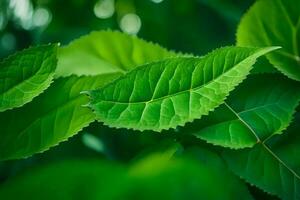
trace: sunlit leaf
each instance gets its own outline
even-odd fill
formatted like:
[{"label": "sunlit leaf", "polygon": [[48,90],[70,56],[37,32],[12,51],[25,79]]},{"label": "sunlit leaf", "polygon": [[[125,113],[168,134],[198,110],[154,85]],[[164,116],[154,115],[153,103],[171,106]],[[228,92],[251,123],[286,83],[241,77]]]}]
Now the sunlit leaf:
[{"label": "sunlit leaf", "polygon": [[71,74],[82,75],[93,75],[119,72],[124,73],[136,67],[136,66],[170,57],[176,56],[176,54],[163,48],[156,44],[151,43],[130,35],[115,31],[98,31],[82,37],[72,42],[68,45],[59,49],[58,56],[59,60],[57,69],[56,76],[67,76]]},{"label": "sunlit leaf", "polygon": [[172,58],[157,62],[151,63],[141,66],[106,86],[102,88],[88,92],[92,100],[89,106],[95,111],[98,120],[109,126],[117,127],[130,128],[140,130],[149,130],[160,131],[164,129],[174,128],[207,114],[222,103],[231,90],[241,82],[249,73],[257,58],[275,49],[274,47],[260,49],[250,48],[226,47],[217,50],[201,58]]}]

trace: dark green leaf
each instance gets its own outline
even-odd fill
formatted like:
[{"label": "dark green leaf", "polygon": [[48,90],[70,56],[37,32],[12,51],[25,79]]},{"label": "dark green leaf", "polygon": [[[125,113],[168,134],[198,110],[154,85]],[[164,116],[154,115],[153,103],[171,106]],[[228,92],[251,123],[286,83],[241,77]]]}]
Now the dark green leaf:
[{"label": "dark green leaf", "polygon": [[201,120],[196,121],[188,125],[181,129],[181,132],[192,134],[211,143],[232,148],[239,148],[252,147],[258,142],[263,141],[276,134],[280,134],[291,123],[295,109],[300,100],[300,86],[297,82],[284,77],[278,74],[260,75],[253,75],[243,83],[231,94],[226,103],[218,108],[212,113]]},{"label": "dark green leaf", "polygon": [[57,45],[47,45],[35,47],[30,48],[17,53],[3,60],[0,64],[0,112],[10,109],[14,108],[19,107],[29,102],[34,98],[40,94],[47,88],[48,88],[52,81],[56,67],[57,61],[56,57]]},{"label": "dark green leaf", "polygon": [[300,116],[299,114],[291,127],[287,130],[285,134],[274,137],[264,142],[258,143],[254,148],[250,149],[225,151],[223,155],[233,172],[245,179],[252,184],[254,184],[265,191],[278,196],[283,199],[288,200],[296,200],[300,199],[300,161],[299,157],[300,147],[300,141],[299,132],[300,128],[299,124]]},{"label": "dark green leaf", "polygon": [[300,81],[300,11],[299,13],[300,4],[300,0],[258,0],[243,18],[238,29],[237,40],[238,45],[243,46],[283,46],[282,50],[277,51],[267,55],[268,58],[273,65],[290,78]]},{"label": "dark green leaf", "polygon": [[0,160],[14,159],[27,157],[35,153],[42,152],[74,135],[84,127],[94,120],[95,116],[88,108],[82,107],[83,104],[87,104],[88,98],[84,95],[80,95],[81,90],[93,89],[102,86],[119,75],[116,74],[107,75],[90,77],[75,77],[61,78],[56,80],[47,91],[28,104],[20,108],[13,110],[0,113]]}]

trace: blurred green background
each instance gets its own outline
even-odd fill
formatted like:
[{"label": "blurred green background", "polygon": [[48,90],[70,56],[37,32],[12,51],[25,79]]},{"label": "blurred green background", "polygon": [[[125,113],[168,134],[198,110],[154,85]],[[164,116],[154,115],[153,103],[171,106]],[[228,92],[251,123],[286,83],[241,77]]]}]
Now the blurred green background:
[{"label": "blurred green background", "polygon": [[0,0],[0,57],[4,57],[13,52],[27,47],[34,44],[53,42],[59,42],[62,44],[66,44],[72,40],[93,30],[107,29],[120,30],[132,34],[136,34],[140,37],[160,44],[171,49],[198,54],[202,54],[221,46],[235,44],[235,30],[241,16],[253,2],[255,0],[141,0],[42,0]]},{"label": "blurred green background", "polygon": [[[71,41],[94,30],[119,30],[126,33],[136,35],[142,38],[159,44],[173,50],[201,55],[222,46],[235,44],[235,32],[240,19],[244,13],[255,0],[131,0],[4,0],[0,0],[0,58],[32,45],[53,42],[60,42],[63,46]],[[180,141],[184,145],[199,144],[207,146],[200,141],[196,141],[192,138],[166,133],[162,134],[142,133],[131,131],[110,129],[94,122],[90,127],[85,129],[78,135],[42,154],[38,154],[24,160],[0,162],[0,183],[33,166],[59,160],[87,158],[100,158],[126,163],[130,162],[147,147],[151,147],[166,138]],[[264,199],[265,195],[260,191],[251,187],[252,193],[256,193]]]},{"label": "blurred green background", "polygon": [[[131,34],[135,34],[144,39],[158,43],[170,49],[200,55],[224,45],[233,45],[235,41],[235,33],[237,25],[242,15],[254,1],[251,0],[130,0],[23,0],[0,0],[0,57],[4,57],[18,50],[37,44],[53,42],[59,42],[63,45],[94,30],[109,29],[122,31]],[[145,133],[121,130],[110,129],[99,124],[94,123],[80,134],[42,154],[38,154],[28,159],[17,161],[9,161],[0,163],[0,182],[5,180],[19,172],[38,164],[58,160],[63,160],[67,158],[97,157],[124,162],[128,162],[146,147],[152,146],[165,138],[179,138],[173,135]],[[192,139],[184,137],[182,143],[189,143]]]}]

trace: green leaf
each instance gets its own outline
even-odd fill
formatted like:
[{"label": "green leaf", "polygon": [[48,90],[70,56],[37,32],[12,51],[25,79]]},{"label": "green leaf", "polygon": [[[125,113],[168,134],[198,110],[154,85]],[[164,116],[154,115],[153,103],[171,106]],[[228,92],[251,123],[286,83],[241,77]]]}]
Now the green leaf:
[{"label": "green leaf", "polygon": [[214,144],[237,149],[238,148],[252,147],[257,143],[268,139],[276,134],[280,134],[291,122],[296,108],[300,100],[300,84],[297,82],[284,77],[279,74],[263,74],[259,75],[252,75],[245,81],[234,91],[232,93],[223,105],[217,108],[214,112],[200,120],[194,122],[183,127],[180,131],[184,133],[193,134],[197,137]]},{"label": "green leaf", "polygon": [[237,36],[237,42],[239,46],[283,46],[282,50],[277,51],[267,55],[268,58],[273,65],[290,78],[300,81],[300,19],[299,21],[300,14],[299,10],[300,6],[300,0],[258,0],[245,15],[242,20],[238,29]]},{"label": "green leaf", "polygon": [[[145,158],[131,167],[129,170],[129,175],[134,185],[134,190],[129,192],[129,199],[141,199],[145,200],[160,199],[197,199],[222,200],[252,199],[245,185],[229,171],[224,162],[215,154],[207,150],[200,150],[198,148],[196,154],[209,157],[209,160],[195,160],[195,156],[190,156],[184,155],[170,159],[166,159],[166,157],[159,154],[154,154]],[[213,167],[210,165],[215,164]],[[217,188],[217,192],[214,190]]]},{"label": "green leaf", "polygon": [[172,58],[157,62],[151,63],[141,66],[122,77],[102,88],[88,92],[92,100],[89,106],[95,111],[98,120],[109,126],[126,128],[130,128],[138,130],[149,130],[160,131],[164,129],[174,128],[207,114],[222,103],[231,90],[241,82],[249,73],[253,65],[258,57],[276,49],[276,47],[265,48],[261,49],[249,48],[225,47],[217,50],[201,58]]},{"label": "green leaf", "polygon": [[42,152],[53,146],[54,146],[72,136],[95,119],[94,114],[87,108],[82,107],[83,104],[87,104],[88,98],[84,95],[80,95],[81,90],[93,89],[103,85],[115,78],[118,74],[107,75],[90,77],[71,77],[58,79],[41,95],[28,104],[20,108],[0,113],[0,160],[14,159],[27,157],[35,153]]},{"label": "green leaf", "polygon": [[254,184],[265,191],[278,196],[283,199],[290,200],[296,200],[300,199],[300,159],[299,155],[300,149],[300,141],[299,132],[300,128],[299,123],[300,117],[299,112],[295,121],[285,134],[276,136],[265,142],[261,142],[251,149],[225,151],[223,155],[232,171],[252,184]]},{"label": "green leaf", "polygon": [[170,57],[176,56],[176,54],[150,42],[147,42],[139,38],[115,31],[97,31],[76,40],[64,47],[59,49],[58,56],[59,60],[57,69],[56,76],[67,76],[72,74],[81,75],[93,75],[111,73],[119,72],[124,73],[140,65]]},{"label": "green leaf", "polygon": [[[166,159],[158,154],[154,154],[133,165],[129,165],[127,169],[119,165],[102,161],[91,160],[79,161],[65,161],[40,167],[31,168],[31,170],[7,181],[1,185],[0,191],[0,195],[3,199],[16,200],[22,199],[38,200],[42,199],[47,200],[71,200],[76,199],[97,200],[101,199],[108,200],[130,200],[134,199],[143,200],[161,199],[194,200],[202,199],[217,200],[222,199],[227,200],[252,199],[246,187],[234,176],[227,169],[222,167],[211,169],[209,165],[191,159],[179,158],[171,159]],[[217,193],[214,188],[219,188]]]},{"label": "green leaf", "polygon": [[124,184],[126,173],[124,167],[109,163],[97,160],[75,160],[71,161],[62,161],[42,166],[31,168],[27,172],[23,173],[16,177],[11,179],[3,184],[1,184],[0,193],[1,199],[19,200],[19,199],[42,200],[40,199],[49,200],[72,200],[76,199],[97,200],[104,199],[102,200],[122,199],[122,191],[127,187]]},{"label": "green leaf", "polygon": [[29,102],[34,98],[40,94],[47,88],[48,88],[52,81],[56,67],[57,62],[56,57],[57,47],[57,43],[52,45],[47,45],[35,47],[30,48],[19,52],[3,60],[0,64],[0,112],[10,109],[14,108],[19,107]]}]

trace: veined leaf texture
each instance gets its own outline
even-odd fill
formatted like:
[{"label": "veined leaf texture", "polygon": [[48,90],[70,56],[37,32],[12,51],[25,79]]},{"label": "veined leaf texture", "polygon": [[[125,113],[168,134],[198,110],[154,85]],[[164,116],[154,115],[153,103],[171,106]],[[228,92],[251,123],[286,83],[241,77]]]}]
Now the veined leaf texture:
[{"label": "veined leaf texture", "polygon": [[90,106],[95,112],[98,120],[109,126],[121,128],[129,128],[139,130],[149,130],[160,131],[164,129],[175,128],[193,120],[198,119],[207,114],[221,104],[233,89],[246,78],[255,62],[257,58],[271,51],[277,49],[277,47],[263,48],[252,48],[226,47],[214,51],[206,56],[200,58],[194,57],[183,57],[166,59],[161,61],[147,64],[139,67],[104,87],[96,90],[88,91],[91,101]]},{"label": "veined leaf texture", "polygon": [[226,101],[226,103],[217,108],[214,112],[200,120],[198,120],[183,127],[180,131],[184,133],[192,134],[211,143],[236,149],[240,148],[251,147],[257,143],[268,139],[276,134],[281,134],[283,130],[287,128],[292,121],[295,110],[300,100],[300,84],[297,82],[289,79],[280,74],[260,74],[258,75],[250,75],[249,78],[234,90]]},{"label": "veined leaf texture", "polygon": [[27,103],[47,89],[51,83],[53,78],[57,63],[56,55],[57,49],[57,45],[55,44],[29,48],[15,54],[3,60],[0,64],[0,112],[22,106]]},{"label": "veined leaf texture", "polygon": [[275,51],[267,55],[267,57],[273,66],[292,79],[300,81],[300,11],[299,13],[300,4],[300,0],[258,0],[243,17],[240,23],[237,33],[237,44],[240,46],[279,46],[283,47],[281,50]]}]

